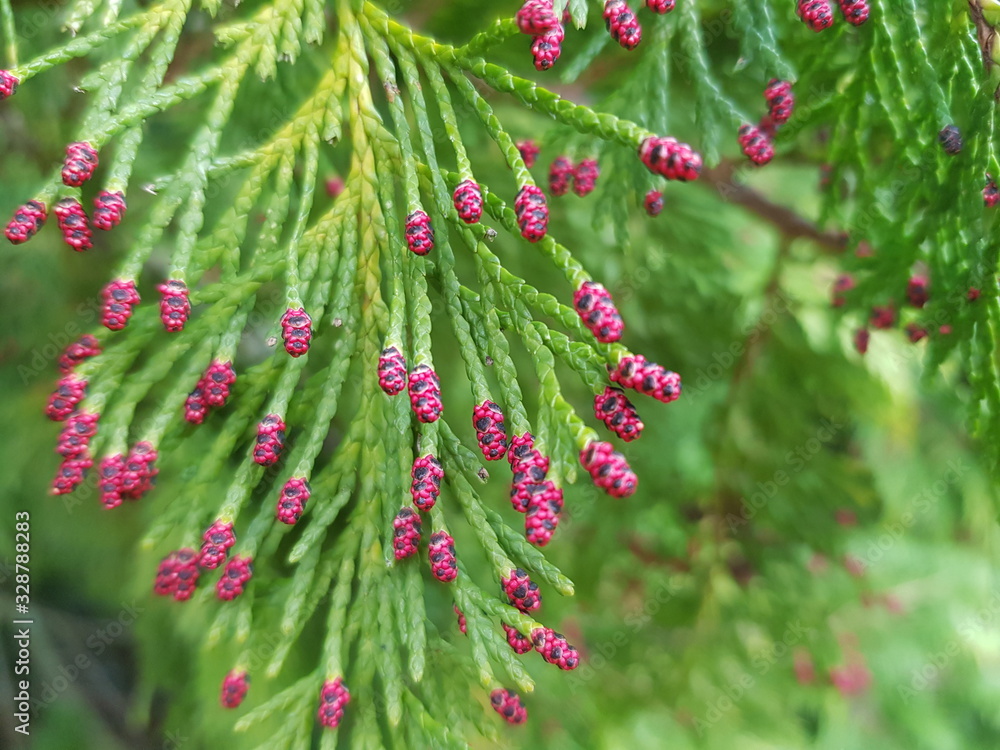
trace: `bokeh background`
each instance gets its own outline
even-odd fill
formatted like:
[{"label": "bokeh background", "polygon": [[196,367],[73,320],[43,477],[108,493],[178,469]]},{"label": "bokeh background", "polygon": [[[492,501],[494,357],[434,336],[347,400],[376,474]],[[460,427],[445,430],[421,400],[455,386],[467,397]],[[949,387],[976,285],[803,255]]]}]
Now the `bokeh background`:
[{"label": "bokeh background", "polygon": [[[923,348],[897,331],[876,332],[865,358],[851,347],[852,327],[831,311],[829,291],[843,258],[829,246],[779,231],[771,220],[723,201],[709,182],[668,190],[665,213],[652,220],[637,206],[645,187],[620,171],[609,149],[600,188],[589,197],[554,200],[552,230],[609,289],[628,324],[627,345],[683,374],[685,395],[672,405],[638,401],[646,433],[626,451],[641,483],[635,497],[619,502],[580,486],[567,490],[567,516],[547,554],[576,582],[576,598],[547,600],[548,620],[582,650],[585,665],[569,674],[526,660],[538,688],[527,700],[530,722],[472,744],[483,748],[783,748],[941,750],[1000,747],[1000,618],[995,485],[965,427],[966,382],[954,361],[925,374]],[[48,496],[58,427],[42,417],[62,347],[96,324],[99,292],[133,234],[128,221],[84,256],[68,251],[50,226],[28,245],[0,247],[0,530],[0,632],[0,747],[17,747],[10,721],[13,513],[31,512],[32,678],[39,711],[32,724],[32,746],[44,749],[256,747],[261,737],[232,734],[233,717],[209,699],[233,656],[225,645],[206,651],[198,646],[208,616],[153,599],[149,591],[158,555],[138,543],[160,508],[184,490],[185,467],[166,462],[157,489],[139,505],[107,513],[89,489],[64,499]],[[0,108],[0,216],[8,216],[58,163],[83,102],[72,90],[86,63],[55,68]],[[797,155],[744,178],[751,189],[807,218],[816,216],[820,199],[818,160],[808,154],[821,135],[805,133]],[[610,49],[573,82],[553,85],[578,100],[630,110],[613,92],[633,62]],[[152,123],[135,173],[151,177],[166,172],[199,111],[192,108]],[[516,136],[544,139],[541,169],[561,150],[587,147],[502,99],[493,100],[502,119]],[[404,7],[408,20],[445,38],[462,39],[477,3],[463,1]],[[514,241],[500,239],[497,251],[512,270],[565,299],[572,294],[561,275]],[[24,54],[56,44],[58,10],[49,4],[15,3]],[[206,20],[195,16],[180,71],[211,54]],[[444,383],[465,381],[453,342],[443,334],[435,341]],[[449,603],[431,597],[427,608],[445,637],[463,649]],[[590,412],[590,395],[564,372],[567,394],[583,415]],[[724,63],[734,54],[724,33],[707,38],[709,56]],[[281,105],[286,80],[261,89],[262,109]],[[148,300],[165,261],[155,255],[140,290]],[[527,73],[523,50],[504,47],[498,59]],[[567,61],[586,46],[599,28],[566,42]],[[489,154],[485,134],[469,127],[469,151]],[[507,487],[497,478],[485,494],[502,509]],[[608,214],[622,192],[633,205],[630,215]],[[483,168],[482,181],[501,180],[500,158]],[[133,186],[129,208],[138,216],[148,199]],[[247,706],[269,694],[264,680],[253,684]],[[468,696],[484,705],[484,724],[497,724],[480,690]],[[726,18],[705,2],[706,23]],[[456,387],[455,410],[472,404]],[[331,153],[328,173],[347,167]],[[517,3],[498,3],[497,14],[512,13]]]}]

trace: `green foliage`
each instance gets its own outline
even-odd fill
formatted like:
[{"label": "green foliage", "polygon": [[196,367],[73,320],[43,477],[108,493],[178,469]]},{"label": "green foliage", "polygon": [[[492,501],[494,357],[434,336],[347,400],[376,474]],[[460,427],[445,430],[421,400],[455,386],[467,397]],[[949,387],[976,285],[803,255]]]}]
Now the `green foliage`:
[{"label": "green foliage", "polygon": [[[989,748],[1000,740],[996,684],[986,676],[996,653],[995,490],[1000,444],[996,218],[981,202],[985,173],[998,174],[993,71],[983,70],[973,14],[961,2],[928,8],[873,1],[869,23],[813,33],[794,16],[793,3],[683,1],[666,17],[642,13],[644,41],[632,54],[615,48],[594,5],[570,0],[562,61],[537,75],[508,3],[493,9],[467,0],[387,11],[370,2],[297,0],[230,4],[168,0],[153,6],[79,0],[46,22],[0,1],[5,53],[21,89],[0,107],[5,172],[0,211],[35,196],[47,204],[82,191],[61,185],[53,159],[67,141],[87,141],[100,150],[99,187],[128,194],[128,219],[85,256],[70,255],[49,232],[5,252],[4,309],[12,358],[0,381],[19,395],[0,404],[10,431],[0,445],[12,466],[54,467],[51,429],[38,424],[59,349],[82,332],[95,332],[105,351],[77,368],[91,385],[83,409],[102,413],[94,462],[144,440],[159,448],[159,484],[143,502],[104,512],[93,480],[72,496],[43,499],[45,476],[14,470],[0,478],[0,495],[33,512],[35,598],[53,612],[36,642],[40,691],[80,649],[96,666],[39,711],[38,746],[82,746],[75,725],[93,728],[92,746],[384,747]],[[645,424],[643,438],[624,449],[640,483],[631,499],[607,498],[588,483],[577,456],[605,428],[586,414],[618,359],[634,350],[682,374],[685,395],[670,407],[634,397]],[[467,414],[485,399],[502,404],[509,436],[533,431],[567,500],[560,528],[544,553],[527,542],[508,503],[507,463],[485,464],[473,450]],[[233,602],[216,601],[207,570],[191,603],[149,597],[158,561],[174,548],[196,547],[214,519],[235,522],[238,554],[254,556],[253,583]],[[392,518],[408,502],[412,459],[433,452],[445,467],[445,491],[422,527],[455,536],[460,574],[452,584],[435,582],[414,559],[394,560]],[[602,176],[589,198],[550,198],[551,233],[532,245],[520,239],[513,198],[559,155],[600,158]],[[440,375],[446,408],[442,420],[423,424],[376,386],[379,352],[390,344]],[[94,652],[81,625],[78,645],[48,643],[70,613],[113,620],[128,602],[139,602],[133,635],[140,679],[99,681],[116,663]],[[772,76],[795,81],[796,112],[775,136],[776,160],[760,171],[738,156],[736,130],[765,109],[760,92]],[[642,167],[635,150],[651,134],[672,134],[700,149],[706,166],[697,185],[669,184]],[[572,308],[573,291],[592,278],[609,288],[628,326],[623,343],[597,343]],[[584,664],[570,674],[507,648],[500,621],[528,634],[541,623],[566,633]],[[228,405],[196,428],[182,421],[185,399],[211,360],[235,361],[238,378]],[[124,333],[100,329],[97,291],[107,277],[137,281],[143,300]],[[182,333],[160,331],[154,286],[166,277],[188,285],[195,311]],[[258,423],[266,413],[282,414],[290,433],[281,464],[265,470],[250,455]],[[498,579],[523,566],[545,593],[542,611],[521,614],[496,593]],[[305,357],[274,351],[284,310],[302,306],[312,315],[315,338]],[[850,344],[877,304],[931,334],[911,345],[900,330],[875,331],[865,359]],[[344,723],[334,732],[315,723],[320,684],[341,675],[352,692]],[[313,496],[294,528],[275,521],[275,499],[289,477],[308,477]],[[508,727],[487,707],[490,690],[518,689],[531,715],[526,727]],[[424,259],[406,251],[405,217],[419,208],[431,215],[436,248]],[[484,220],[467,226],[457,218],[450,193],[465,178],[483,186]],[[251,671],[250,696],[234,713],[218,708],[218,684],[232,667]],[[932,279],[926,307],[905,306],[907,280],[916,272]],[[827,289],[843,271],[857,279],[844,306],[831,313]],[[132,699],[116,720],[97,722],[99,700],[122,692]],[[938,131],[955,122],[965,146],[953,157],[938,145]],[[642,197],[654,187],[667,195],[663,216],[642,216]],[[544,158],[530,171],[514,142],[535,136]],[[345,190],[334,200],[322,187],[341,173]],[[465,613],[468,635],[459,634],[452,606]]]}]

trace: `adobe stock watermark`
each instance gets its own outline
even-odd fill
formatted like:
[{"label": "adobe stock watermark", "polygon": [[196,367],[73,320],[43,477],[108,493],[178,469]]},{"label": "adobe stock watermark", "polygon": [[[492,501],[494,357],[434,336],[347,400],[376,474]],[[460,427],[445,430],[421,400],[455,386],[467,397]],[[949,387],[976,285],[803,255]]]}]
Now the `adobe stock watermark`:
[{"label": "adobe stock watermark", "polygon": [[675,575],[665,581],[649,596],[645,600],[639,609],[628,613],[624,619],[627,628],[618,630],[609,638],[594,644],[588,644],[589,657],[570,676],[570,693],[574,694],[581,690],[611,662],[619,651],[627,645],[636,634],[646,626],[661,609],[679,594],[684,586]]},{"label": "adobe stock watermark", "polygon": [[789,299],[779,290],[768,299],[766,307],[754,321],[743,328],[740,337],[731,342],[728,348],[712,353],[712,363],[697,370],[692,377],[687,378],[684,386],[688,396],[702,394],[714,382],[718,381],[730,370],[749,347],[754,345],[764,334],[776,324],[780,317],[790,313]]},{"label": "adobe stock watermark", "polygon": [[144,612],[146,608],[134,601],[124,604],[116,617],[89,635],[84,642],[85,649],[77,653],[69,663],[60,664],[58,672],[50,681],[43,682],[39,693],[32,698],[32,710],[36,713],[52,704],[78,680],[83,672],[89,670],[107,649],[127,632],[135,622],[136,618]]},{"label": "adobe stock watermark", "polygon": [[995,589],[988,601],[979,608],[974,615],[963,621],[958,630],[958,635],[947,642],[941,649],[925,655],[923,663],[911,671],[909,684],[897,686],[897,691],[906,706],[920,692],[933,687],[948,666],[978,634],[988,627],[995,625],[1000,616],[1000,589]]},{"label": "adobe stock watermark", "polygon": [[66,347],[77,339],[90,328],[89,324],[96,321],[103,306],[99,298],[92,298],[78,304],[74,311],[75,319],[70,321],[59,331],[47,333],[44,341],[33,348],[26,362],[18,365],[17,372],[23,386],[26,386],[44,374],[55,380],[58,374],[54,365]]},{"label": "adobe stock watermark", "polygon": [[[101,500],[99,463],[95,461],[95,465],[91,467],[85,472],[83,480],[70,492],[58,495],[61,501],[63,508],[67,515],[72,515],[78,507],[84,506],[88,503],[97,506]],[[156,422],[156,415],[152,414],[139,421],[132,422],[131,428],[135,434],[142,434]]]},{"label": "adobe stock watermark", "polygon": [[751,662],[752,672],[745,671],[723,688],[719,688],[717,696],[708,703],[705,713],[694,718],[694,727],[699,737],[704,736],[705,732],[717,723],[741,701],[756,686],[759,679],[766,675],[777,662],[788,654],[794,646],[803,641],[814,629],[804,625],[797,620],[787,626],[781,638],[762,653],[754,657]]},{"label": "adobe stock watermark", "polygon": [[884,522],[879,535],[870,542],[863,556],[854,556],[854,560],[864,572],[882,559],[916,523],[919,518],[936,506],[952,487],[960,481],[971,469],[971,465],[959,460],[952,460],[948,464],[943,478],[937,480],[921,489],[913,499],[912,510],[908,510],[901,514],[898,519]]},{"label": "adobe stock watermark", "polygon": [[635,295],[638,290],[648,288],[648,283],[654,273],[660,272],[666,267],[668,253],[661,247],[652,245],[644,251],[644,264],[639,264],[625,271],[619,279],[609,286],[609,291],[618,304],[623,305],[629,302]]},{"label": "adobe stock watermark", "polygon": [[30,10],[26,9],[18,13],[15,19],[17,32],[17,40],[24,42],[33,40],[39,33],[52,27],[54,19],[63,11],[64,5],[56,0],[45,0],[32,5]]},{"label": "adobe stock watermark", "polygon": [[784,468],[776,469],[769,480],[757,483],[757,491],[741,499],[740,513],[727,513],[726,522],[733,533],[740,527],[749,523],[766,504],[778,494],[779,489],[790,483],[793,477],[802,471],[808,463],[843,429],[845,425],[824,417],[821,421],[821,425],[814,435],[785,454],[784,459]]}]

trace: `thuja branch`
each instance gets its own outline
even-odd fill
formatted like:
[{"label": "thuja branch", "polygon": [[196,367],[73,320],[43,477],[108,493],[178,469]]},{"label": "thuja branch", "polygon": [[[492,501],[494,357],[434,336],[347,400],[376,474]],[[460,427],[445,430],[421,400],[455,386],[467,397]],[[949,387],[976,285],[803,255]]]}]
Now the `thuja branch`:
[{"label": "thuja branch", "polygon": [[[111,149],[104,190],[94,200],[93,224],[107,232],[122,222],[146,123],[183,103],[207,100],[175,170],[154,181],[156,197],[145,214],[104,293],[103,331],[74,344],[47,413],[65,424],[54,493],[72,493],[97,457],[101,503],[109,510],[153,492],[153,477],[186,461],[199,465],[186,490],[155,519],[142,543],[168,552],[156,568],[155,594],[218,607],[204,644],[240,648],[221,686],[221,704],[236,709],[249,693],[248,654],[270,631],[282,643],[262,672],[291,684],[238,723],[241,730],[279,711],[282,738],[307,736],[311,711],[323,727],[350,732],[352,744],[373,743],[383,721],[423,737],[450,733],[441,710],[463,687],[429,677],[431,660],[448,653],[489,691],[494,709],[510,724],[526,719],[524,704],[500,679],[527,693],[534,686],[517,657],[533,650],[559,669],[575,669],[580,656],[539,614],[544,587],[572,596],[573,584],[540,550],[557,538],[567,485],[581,464],[595,485],[618,499],[633,494],[638,483],[623,455],[586,423],[555,372],[557,358],[592,392],[595,417],[625,442],[638,438],[642,424],[622,387],[668,402],[680,396],[680,377],[623,346],[624,323],[610,295],[567,247],[548,235],[549,207],[526,153],[468,75],[591,138],[628,146],[649,171],[671,180],[696,180],[702,159],[692,148],[623,119],[574,104],[480,57],[523,25],[504,21],[460,48],[414,34],[368,2],[338,2],[331,61],[302,50],[323,37],[322,6],[313,0],[265,3],[249,18],[215,30],[224,50],[217,62],[164,84],[191,6],[176,0],[68,43],[59,52],[4,74],[4,97],[52,65],[93,52],[124,33],[123,50],[87,77],[91,103],[62,167],[17,214],[6,235],[20,243],[38,232],[52,206],[67,244],[81,252],[94,244],[81,196],[97,169],[99,152]],[[268,81],[288,62],[287,82],[299,82],[298,56],[322,63],[307,92],[260,141],[225,152],[250,71]],[[508,271],[489,244],[501,231],[537,250],[574,288],[571,305]],[[471,420],[444,415],[444,384],[435,370],[442,320],[458,348],[475,402]],[[513,175],[515,195],[476,181],[482,155],[464,143],[465,126],[478,127],[497,147]],[[463,656],[428,626],[428,586],[445,587],[472,648]],[[483,461],[509,461],[511,511],[491,509],[475,490],[488,476]],[[159,284],[159,320],[138,292],[162,245],[169,247],[167,279]],[[318,191],[329,156],[324,140],[349,163],[346,179]],[[307,675],[293,656],[311,631],[323,645]],[[521,380],[513,359],[518,345],[531,357],[535,379]],[[450,172],[433,134],[442,126],[458,171]],[[74,26],[93,17],[97,5],[82,1],[70,17]],[[537,380],[541,395],[537,413],[529,415],[524,393]],[[290,581],[276,586],[276,558],[286,552]],[[215,213],[211,201],[232,182],[232,204]],[[466,562],[478,551],[487,562],[484,582]],[[468,549],[457,549],[452,532],[468,524]],[[471,260],[475,278],[465,279],[462,252]],[[355,691],[353,722],[340,727]],[[475,718],[475,705],[463,703],[461,715]]]},{"label": "thuja branch", "polygon": [[[525,105],[551,116],[583,133],[618,142],[636,149],[655,136],[650,132],[633,123],[608,114],[600,114],[587,107],[574,104],[526,79],[518,78],[499,66],[488,63],[480,58],[466,58],[457,49],[416,34],[392,20],[375,5],[365,2],[364,13],[377,30],[434,64],[443,64],[470,72],[480,78],[493,89],[514,95]],[[701,164],[700,157],[692,165],[692,177],[696,176]]]}]

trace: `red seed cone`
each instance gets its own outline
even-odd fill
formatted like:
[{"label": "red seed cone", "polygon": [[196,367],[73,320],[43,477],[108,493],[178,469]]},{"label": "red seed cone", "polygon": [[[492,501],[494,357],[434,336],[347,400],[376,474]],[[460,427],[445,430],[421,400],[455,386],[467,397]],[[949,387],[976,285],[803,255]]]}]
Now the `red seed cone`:
[{"label": "red seed cone", "polygon": [[769,137],[759,128],[749,124],[743,124],[738,130],[738,139],[743,152],[755,165],[762,166],[772,160],[774,156],[773,146]]},{"label": "red seed cone", "polygon": [[516,146],[527,168],[533,167],[536,162],[540,152],[538,145],[532,139],[525,139],[517,142]]},{"label": "red seed cone", "polygon": [[521,33],[533,36],[544,35],[560,22],[554,11],[551,0],[526,0],[516,14],[515,20]]},{"label": "red seed cone", "polygon": [[53,210],[57,218],[58,226],[62,234],[64,242],[77,252],[82,252],[93,248],[92,233],[88,217],[81,204],[75,198],[67,197],[57,202]]},{"label": "red seed cone", "polygon": [[301,306],[297,308],[287,308],[281,319],[282,335],[285,351],[293,357],[298,357],[306,353],[309,349],[312,336],[312,319]]},{"label": "red seed cone", "polygon": [[45,412],[49,419],[55,421],[65,421],[75,410],[86,394],[87,390],[87,380],[79,378],[72,374],[67,374],[59,380],[56,388],[51,395],[48,401]]},{"label": "red seed cone", "polygon": [[599,166],[595,159],[583,159],[576,167],[573,174],[573,190],[578,196],[583,197],[587,195],[593,191],[600,173]]},{"label": "red seed cone", "polygon": [[871,311],[870,324],[873,328],[884,330],[888,329],[894,326],[896,321],[896,312],[892,304],[881,306],[873,306]]},{"label": "red seed cone", "polygon": [[427,254],[434,248],[434,234],[429,216],[420,209],[408,214],[405,226],[405,235],[409,250],[415,254],[422,256]]},{"label": "red seed cone", "polygon": [[243,593],[247,584],[252,577],[253,565],[251,557],[236,555],[227,562],[220,578],[216,584],[216,592],[219,599],[225,601],[231,601]]},{"label": "red seed cone", "polygon": [[516,629],[501,621],[502,627],[506,635],[507,641],[513,651],[520,655],[528,652],[532,650],[533,646],[530,638],[522,634]]},{"label": "red seed cone", "polygon": [[207,414],[208,406],[204,398],[204,393],[201,386],[202,382],[200,379],[198,384],[185,400],[185,412],[184,417],[187,422],[194,424],[201,424]]},{"label": "red seed cone", "polygon": [[819,32],[831,26],[833,22],[833,11],[831,6],[829,0],[797,0],[797,13],[806,25],[815,32]]},{"label": "red seed cone", "polygon": [[99,467],[99,474],[98,487],[103,508],[112,509],[120,506],[124,498],[122,484],[126,461],[126,457],[119,453],[107,457],[102,460]]},{"label": "red seed cone", "polygon": [[513,482],[510,491],[510,498],[511,504],[514,510],[520,513],[527,513],[530,502],[534,494],[544,491],[544,479],[537,481],[527,481]]},{"label": "red seed cone", "polygon": [[120,491],[123,499],[134,500],[140,499],[152,489],[155,478],[159,472],[155,465],[158,453],[154,446],[145,440],[135,444],[125,459],[125,464],[120,481]]},{"label": "red seed cone", "polygon": [[764,96],[768,106],[768,115],[774,124],[780,126],[789,120],[794,107],[794,97],[792,93],[792,86],[790,82],[777,79],[771,79],[764,91]]},{"label": "red seed cone", "polygon": [[531,493],[526,505],[525,526],[525,534],[528,541],[535,546],[546,546],[552,538],[558,524],[560,514],[563,508],[563,494],[562,489],[558,487],[549,479],[540,484],[540,489]]},{"label": "red seed cone", "polygon": [[863,355],[867,353],[870,339],[870,332],[864,328],[856,330],[854,337],[854,345],[856,350]]},{"label": "red seed cone", "polygon": [[118,225],[123,219],[127,207],[123,192],[101,191],[94,200],[94,209],[92,215],[94,227],[104,231],[109,231]]},{"label": "red seed cone", "polygon": [[608,31],[614,41],[627,50],[633,50],[640,44],[642,36],[641,27],[634,13],[624,0],[606,0],[603,14]]},{"label": "red seed cone", "polygon": [[176,279],[169,279],[156,287],[161,294],[160,305],[160,318],[167,332],[181,332],[190,316],[191,308],[188,288],[182,280]]},{"label": "red seed cone", "polygon": [[929,335],[929,331],[926,328],[915,323],[910,323],[905,326],[905,332],[908,338],[911,343],[916,343],[925,338]]},{"label": "red seed cone", "polygon": [[660,14],[664,14],[673,10],[675,6],[675,0],[645,0],[646,7],[653,12]]},{"label": "red seed cone", "polygon": [[350,694],[341,677],[337,677],[333,680],[328,680],[324,682],[321,690],[317,718],[320,724],[327,728],[334,729],[338,727],[343,717],[345,707],[350,703]]},{"label": "red seed cone", "polygon": [[295,524],[301,517],[304,511],[305,505],[311,496],[311,488],[305,478],[297,478],[293,477],[286,482],[282,489],[276,508],[276,517],[280,522],[290,525]]},{"label": "red seed cone", "polygon": [[186,601],[191,597],[196,587],[200,573],[197,563],[197,555],[192,548],[183,548],[170,554],[162,560],[158,568],[154,585],[154,593],[163,596],[171,596],[178,601]]},{"label": "red seed cone", "polygon": [[220,702],[223,707],[229,709],[233,709],[239,707],[245,698],[249,687],[249,680],[248,673],[244,670],[232,669],[225,677],[222,683],[220,693]]},{"label": "red seed cone", "polygon": [[641,161],[651,172],[662,176],[669,180],[692,181],[698,179],[702,166],[702,157],[688,145],[680,142],[670,137],[658,137],[654,136],[645,139],[640,145],[638,153]]},{"label": "red seed cone", "polygon": [[839,5],[842,13],[846,21],[855,26],[859,26],[863,24],[867,21],[870,14],[870,9],[867,0],[839,0]]},{"label": "red seed cone", "polygon": [[961,132],[957,126],[953,124],[949,124],[942,128],[938,135],[939,142],[946,153],[953,156],[958,154],[962,151],[963,143]]},{"label": "red seed cone", "polygon": [[483,198],[480,186],[474,181],[467,179],[458,184],[453,193],[453,201],[455,208],[463,222],[469,224],[476,223],[480,220],[483,209]]},{"label": "red seed cone", "polygon": [[495,689],[490,696],[491,705],[498,714],[508,723],[512,725],[519,725],[525,723],[527,719],[527,712],[521,701],[520,697],[515,692],[504,689]]},{"label": "red seed cone", "polygon": [[511,605],[526,613],[537,610],[541,605],[541,595],[538,590],[538,585],[534,583],[523,569],[518,568],[511,571],[509,576],[501,578],[501,586]]},{"label": "red seed cone", "polygon": [[253,459],[258,465],[271,466],[277,462],[284,446],[286,425],[278,414],[267,414],[258,425],[257,435],[253,451]]},{"label": "red seed cone", "polygon": [[604,490],[611,496],[620,498],[629,496],[633,494],[637,485],[637,477],[631,470],[623,455],[616,451],[610,443],[602,442],[591,442],[581,453],[580,460],[583,468],[587,470],[596,486]]},{"label": "red seed cone", "polygon": [[409,375],[408,388],[411,407],[419,421],[426,423],[434,422],[439,418],[443,410],[443,405],[441,399],[440,382],[436,373],[427,364],[419,364]]},{"label": "red seed cone", "polygon": [[648,366],[654,364],[649,362],[641,355],[628,355],[621,358],[617,366],[608,365],[610,379],[624,388],[636,388],[638,381],[644,376]]},{"label": "red seed cone", "polygon": [[103,303],[102,316],[102,324],[110,330],[116,331],[124,329],[133,312],[133,308],[141,301],[134,280],[115,279],[105,286],[102,292]]},{"label": "red seed cone", "polygon": [[514,435],[511,439],[507,455],[508,460],[512,467],[512,469],[516,467],[517,462],[527,457],[533,453],[537,453],[534,449],[534,436],[527,432],[521,435]]},{"label": "red seed cone", "polygon": [[419,516],[412,508],[404,507],[397,513],[393,522],[394,532],[393,548],[396,560],[401,560],[416,554],[421,534],[421,524]]},{"label": "red seed cone", "polygon": [[237,543],[232,523],[216,520],[203,534],[203,540],[197,562],[198,566],[205,569],[215,569],[227,560],[229,550]]},{"label": "red seed cone", "polygon": [[541,189],[534,185],[525,185],[519,191],[515,200],[515,212],[522,237],[531,242],[537,242],[543,238],[547,232],[549,214],[545,197]]},{"label": "red seed cone", "polygon": [[89,456],[85,454],[77,458],[64,460],[59,467],[51,484],[50,492],[54,495],[61,495],[70,493],[83,482],[88,469],[92,468],[93,462]]},{"label": "red seed cone", "polygon": [[833,293],[831,304],[834,307],[842,307],[846,302],[846,294],[856,287],[856,283],[853,277],[849,274],[841,274],[836,278],[833,288]]},{"label": "red seed cone", "polygon": [[600,284],[588,281],[582,283],[574,295],[574,307],[584,324],[598,340],[604,343],[612,343],[620,340],[624,329],[624,325],[620,315],[608,291]]},{"label": "red seed cone", "polygon": [[538,628],[531,632],[531,639],[536,650],[546,662],[553,664],[564,670],[574,670],[579,664],[579,655],[575,648],[570,646],[563,635],[548,628]]},{"label": "red seed cone", "polygon": [[457,621],[459,626],[460,632],[463,634],[467,634],[467,622],[465,617],[463,613],[458,609],[457,605],[453,605],[453,609],[457,617]]},{"label": "red seed cone", "polygon": [[331,199],[335,199],[341,195],[346,186],[344,180],[338,176],[334,176],[326,179],[325,184],[325,189],[327,194]]},{"label": "red seed cone", "polygon": [[176,581],[172,594],[176,601],[188,601],[193,594],[200,576],[200,571],[197,565],[196,555],[188,547],[178,552],[178,566],[175,573]]},{"label": "red seed cone", "polygon": [[444,474],[441,464],[435,456],[429,454],[417,458],[414,462],[411,471],[411,494],[415,506],[422,511],[427,512],[433,507],[440,493],[440,487]]},{"label": "red seed cone", "polygon": [[75,142],[67,145],[61,176],[64,184],[68,186],[79,187],[91,178],[98,165],[98,152],[87,142]]},{"label": "red seed cone", "polygon": [[41,229],[47,218],[47,211],[44,204],[36,200],[31,200],[17,209],[5,230],[5,235],[12,244],[20,244],[30,239]]},{"label": "red seed cone", "polygon": [[911,305],[918,308],[923,308],[929,298],[929,279],[924,275],[915,275],[909,279],[907,287],[907,298]]},{"label": "red seed cone", "polygon": [[594,405],[595,415],[604,422],[606,426],[623,440],[629,442],[639,438],[644,426],[633,405],[619,388],[606,387],[603,393],[595,396]]},{"label": "red seed cone", "polygon": [[680,375],[670,371],[657,364],[647,361],[640,355],[629,355],[622,358],[616,368],[609,367],[609,375],[611,380],[624,388],[631,388],[665,403],[670,403],[680,397],[682,388]]},{"label": "red seed cone", "polygon": [[531,52],[535,69],[541,72],[551,69],[561,57],[561,45],[564,38],[564,31],[561,23],[548,33],[534,37],[532,41]]},{"label": "red seed cone", "polygon": [[80,458],[87,455],[90,438],[97,434],[99,414],[78,411],[68,418],[59,436],[56,449],[56,453],[66,459]]},{"label": "red seed cone", "polygon": [[664,198],[662,192],[655,190],[651,190],[646,193],[643,204],[646,211],[649,216],[654,217],[658,216],[662,211],[664,207]]},{"label": "red seed cone", "polygon": [[985,186],[982,191],[984,204],[987,207],[995,207],[1000,201],[1000,189],[992,178],[987,174],[987,181]]},{"label": "red seed cone", "polygon": [[457,577],[458,573],[454,544],[454,540],[447,532],[439,531],[431,535],[428,547],[428,553],[432,574],[439,582],[451,582]]},{"label": "red seed cone", "polygon": [[499,406],[491,401],[486,401],[474,407],[473,426],[476,431],[478,444],[485,459],[490,461],[498,460],[504,456],[507,450],[507,440],[503,415]]},{"label": "red seed cone", "polygon": [[67,346],[58,360],[58,366],[61,373],[65,375],[73,371],[77,365],[89,358],[100,354],[102,350],[96,338],[89,334],[84,334],[81,338]]},{"label": "red seed cone", "polygon": [[7,70],[0,70],[0,102],[12,96],[16,93],[18,86],[20,82],[18,78],[12,74]]},{"label": "red seed cone", "polygon": [[844,698],[864,694],[869,688],[872,681],[872,675],[861,654],[851,656],[852,661],[844,665],[833,667],[828,674],[830,682]]},{"label": "red seed cone", "polygon": [[573,162],[566,156],[558,156],[550,166],[549,173],[549,182],[550,192],[555,196],[562,196],[568,193],[570,185],[575,169]]},{"label": "red seed cone", "polygon": [[214,360],[210,365],[199,383],[205,404],[210,407],[223,407],[228,399],[231,391],[231,387],[236,381],[236,375],[231,361]]},{"label": "red seed cone", "polygon": [[512,466],[513,476],[510,494],[511,503],[516,512],[527,513],[528,504],[534,494],[545,491],[545,480],[549,466],[549,458],[532,448],[530,453]]},{"label": "red seed cone", "polygon": [[158,566],[153,587],[154,593],[161,596],[167,596],[172,594],[176,586],[177,556],[178,552],[172,552],[161,560]]},{"label": "red seed cone", "polygon": [[387,395],[393,396],[401,392],[406,385],[407,380],[406,371],[406,363],[404,357],[396,346],[391,345],[382,351],[378,365],[378,371],[379,385]]}]

